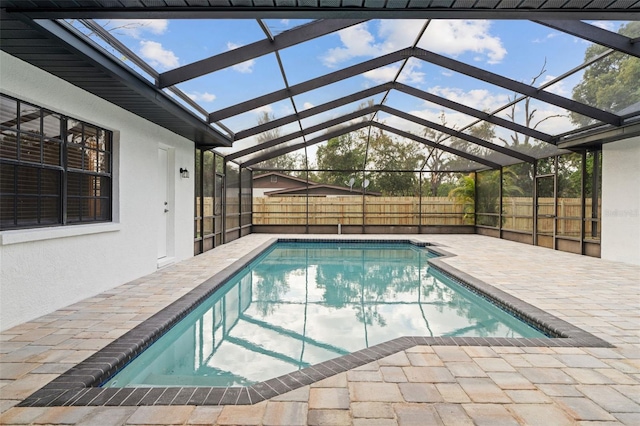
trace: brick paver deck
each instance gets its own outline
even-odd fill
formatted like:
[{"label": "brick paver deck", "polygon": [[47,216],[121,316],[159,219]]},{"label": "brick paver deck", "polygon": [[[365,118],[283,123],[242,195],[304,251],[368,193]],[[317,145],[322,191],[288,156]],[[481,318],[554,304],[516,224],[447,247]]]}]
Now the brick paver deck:
[{"label": "brick paver deck", "polygon": [[[15,407],[20,401],[252,250],[275,235],[253,234],[206,253],[3,332],[0,337],[0,424],[61,424],[112,425],[137,424],[304,425],[520,425],[640,425],[640,267],[581,256],[475,235],[421,235],[403,236],[375,235],[375,239],[408,238],[438,243],[455,256],[443,261],[609,342],[614,348],[569,347],[565,348],[533,347],[417,346],[257,404],[241,406],[156,406],[122,407],[100,406],[76,407]],[[372,238],[368,236],[348,235],[343,238]]]}]

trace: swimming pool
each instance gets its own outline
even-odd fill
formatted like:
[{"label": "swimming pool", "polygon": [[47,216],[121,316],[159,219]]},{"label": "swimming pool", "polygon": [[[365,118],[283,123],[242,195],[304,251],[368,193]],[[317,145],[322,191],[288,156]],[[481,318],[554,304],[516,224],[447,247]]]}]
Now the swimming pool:
[{"label": "swimming pool", "polygon": [[535,338],[546,337],[543,333],[520,321],[429,265],[428,260],[436,256],[433,252],[409,243],[364,243],[278,242],[253,261],[104,385],[108,387],[151,386],[246,386],[294,371],[402,336],[415,336]]},{"label": "swimming pool", "polygon": [[[368,236],[364,238],[297,237],[269,238],[260,245],[243,247],[239,259],[227,259],[229,265],[207,278],[194,288],[145,320],[123,335],[46,384],[18,403],[16,407],[92,406],[159,406],[180,405],[203,406],[255,404],[330,377],[418,346],[503,347],[522,347],[613,348],[612,344],[451,265],[448,259],[455,259],[455,254],[447,252],[442,246],[435,246],[425,241],[424,237],[392,240]],[[428,246],[428,250],[436,252],[442,256],[427,261],[469,289],[542,330],[550,337],[538,338],[496,337],[431,337],[427,335],[406,335],[310,366],[248,386],[215,387],[210,385],[197,387],[189,386],[154,386],[104,387],[105,383],[198,306],[277,242],[303,242],[310,241],[326,243],[363,242],[408,243],[418,246]],[[221,251],[211,250],[198,259],[216,262],[220,254],[228,252],[223,247]],[[181,277],[173,274],[172,282],[180,286]]]}]

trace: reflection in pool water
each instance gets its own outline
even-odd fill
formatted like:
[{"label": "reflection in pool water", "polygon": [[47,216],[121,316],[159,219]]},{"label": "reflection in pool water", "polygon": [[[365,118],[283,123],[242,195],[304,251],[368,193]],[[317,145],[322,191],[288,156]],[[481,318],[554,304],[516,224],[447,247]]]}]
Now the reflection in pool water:
[{"label": "reflection in pool water", "polygon": [[427,259],[435,256],[427,250],[409,244],[319,243],[278,243],[237,275],[109,381],[104,386],[240,386],[252,384],[405,335],[437,336],[544,337],[544,335],[457,284],[428,265]]}]

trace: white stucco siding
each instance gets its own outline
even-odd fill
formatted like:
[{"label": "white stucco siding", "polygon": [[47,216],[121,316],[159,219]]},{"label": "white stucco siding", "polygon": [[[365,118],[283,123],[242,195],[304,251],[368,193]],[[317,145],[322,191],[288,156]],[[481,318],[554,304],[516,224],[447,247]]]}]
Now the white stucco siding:
[{"label": "white stucco siding", "polygon": [[603,145],[602,204],[602,238],[601,255],[603,259],[618,261],[640,265],[640,136]]},{"label": "white stucco siding", "polygon": [[[0,51],[0,89],[3,93],[51,110],[114,131],[113,183],[114,219],[111,224],[79,225],[29,230],[13,230],[0,233],[0,329],[4,330],[155,271],[158,266],[157,228],[159,221],[156,211],[158,204],[158,147],[169,148],[169,187],[171,195],[169,202],[169,258],[177,261],[193,256],[194,143]],[[179,167],[187,167],[191,173],[190,179],[180,178]]]}]

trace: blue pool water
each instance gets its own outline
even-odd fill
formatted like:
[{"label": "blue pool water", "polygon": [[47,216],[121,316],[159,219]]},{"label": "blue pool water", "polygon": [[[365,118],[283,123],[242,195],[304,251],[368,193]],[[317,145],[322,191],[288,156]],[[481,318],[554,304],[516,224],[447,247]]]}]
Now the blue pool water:
[{"label": "blue pool water", "polygon": [[425,249],[409,244],[331,243],[277,243],[244,269],[104,385],[113,387],[136,386],[242,386],[276,377],[333,358],[402,336],[545,337],[542,333],[522,322],[430,267],[427,260],[435,255]]}]

